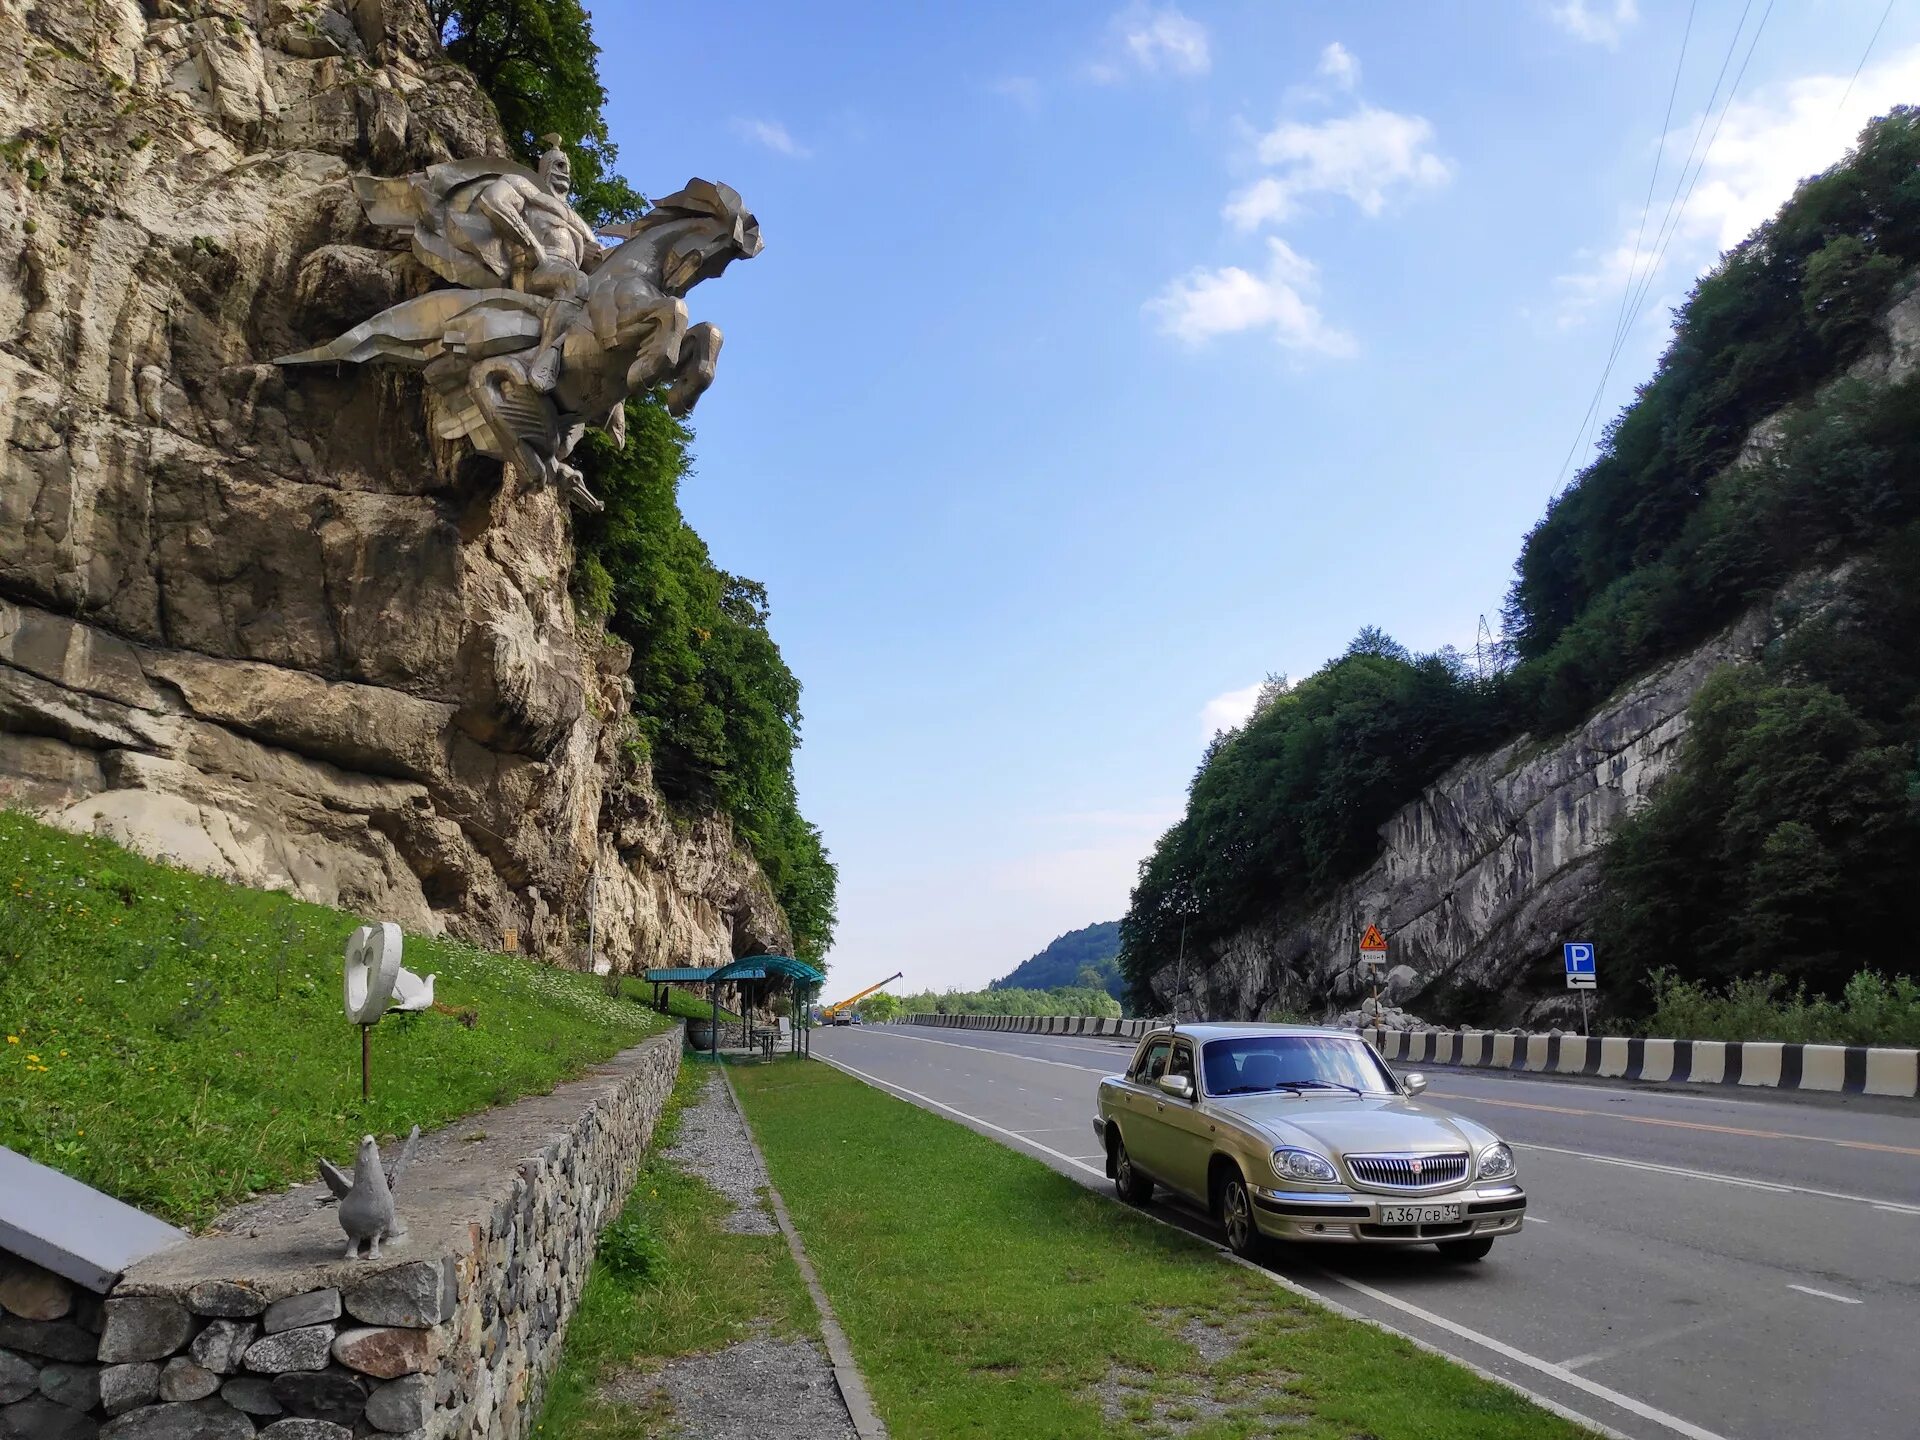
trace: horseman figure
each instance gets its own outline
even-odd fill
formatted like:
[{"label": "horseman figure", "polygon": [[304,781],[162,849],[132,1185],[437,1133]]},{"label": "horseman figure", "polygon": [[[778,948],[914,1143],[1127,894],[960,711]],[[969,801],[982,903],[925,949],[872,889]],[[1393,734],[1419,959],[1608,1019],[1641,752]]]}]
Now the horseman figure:
[{"label": "horseman figure", "polygon": [[326,344],[278,359],[279,365],[385,361],[423,370],[433,395],[435,431],[444,438],[462,438],[516,470],[529,484],[560,486],[579,509],[602,509],[568,459],[588,424],[624,440],[624,403],[659,385],[670,413],[687,413],[713,380],[722,337],[711,323],[689,324],[684,297],[692,287],[762,250],[758,222],[730,187],[696,178],[634,220],[606,230],[611,248],[569,206],[570,163],[553,135],[537,172],[503,159],[452,161],[402,179],[357,177],[354,187],[371,222],[410,231],[414,255],[450,285],[391,307]]}]

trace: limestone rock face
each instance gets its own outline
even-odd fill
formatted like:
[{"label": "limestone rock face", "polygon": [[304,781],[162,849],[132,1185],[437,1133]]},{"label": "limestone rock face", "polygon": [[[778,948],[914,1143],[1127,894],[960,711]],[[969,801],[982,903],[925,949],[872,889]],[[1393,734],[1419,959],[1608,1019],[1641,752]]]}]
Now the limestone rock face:
[{"label": "limestone rock face", "polygon": [[[1560,948],[1593,914],[1600,847],[1616,822],[1639,806],[1676,765],[1686,740],[1688,704],[1710,676],[1723,665],[1755,661],[1767,645],[1844,596],[1849,565],[1803,574],[1727,630],[1618,691],[1576,731],[1548,741],[1527,737],[1456,765],[1380,828],[1380,854],[1368,869],[1314,910],[1279,910],[1150,979],[1155,996],[1169,1011],[1178,992],[1181,1015],[1262,1019],[1276,1010],[1418,1028],[1412,1012],[1438,1023],[1524,1024],[1534,1029],[1579,1014],[1578,999],[1565,988]],[[1848,375],[1871,383],[1904,381],[1920,366],[1920,290],[1910,290],[1881,316],[1882,342],[1850,367]],[[1389,967],[1378,977],[1385,1006],[1376,1014],[1368,1000],[1375,977],[1358,965],[1357,940],[1371,922],[1390,936]],[[1783,414],[1754,425],[1733,465],[1754,464],[1780,442]]]},{"label": "limestone rock face", "polygon": [[[1353,1009],[1373,982],[1358,964],[1357,941],[1368,923],[1378,923],[1390,938],[1390,970],[1382,977],[1387,1001],[1430,1018],[1517,1021],[1555,1013],[1565,1001],[1558,946],[1589,912],[1599,846],[1616,820],[1639,803],[1676,763],[1686,731],[1688,702],[1710,674],[1725,663],[1755,657],[1768,632],[1763,616],[1752,616],[1697,650],[1631,685],[1571,734],[1545,745],[1526,738],[1457,765],[1382,826],[1382,849],[1374,864],[1329,900],[1307,913],[1280,914],[1237,933],[1197,965],[1189,954],[1182,1013],[1258,1018],[1278,1008],[1307,1013]],[[1155,977],[1156,990],[1170,997],[1176,976],[1171,967]]]},{"label": "limestone rock face", "polygon": [[778,905],[724,818],[675,822],[618,737],[630,703],[625,649],[578,625],[567,594],[573,547],[565,502],[430,436],[419,382],[390,373],[285,373],[268,363],[431,284],[402,242],[367,226],[347,179],[504,150],[491,109],[467,73],[443,59],[421,0],[207,0],[193,7],[118,0],[0,2],[1,91],[10,132],[0,164],[0,803],[215,873],[425,930],[572,960],[593,888],[603,952],[626,966],[709,962],[791,945]]}]

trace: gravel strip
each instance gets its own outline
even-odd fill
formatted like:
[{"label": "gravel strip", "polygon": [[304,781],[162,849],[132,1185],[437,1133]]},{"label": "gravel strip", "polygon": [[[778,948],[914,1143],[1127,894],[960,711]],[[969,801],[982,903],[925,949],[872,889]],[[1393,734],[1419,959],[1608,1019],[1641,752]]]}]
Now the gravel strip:
[{"label": "gravel strip", "polygon": [[618,1376],[603,1387],[605,1397],[643,1409],[663,1391],[672,1406],[674,1418],[669,1434],[687,1440],[857,1440],[825,1355],[815,1342],[756,1338],[713,1352],[675,1360],[655,1370]]},{"label": "gravel strip", "polygon": [[673,1144],[661,1154],[683,1171],[701,1178],[733,1204],[733,1212],[721,1221],[721,1228],[731,1233],[766,1235],[779,1233],[762,1195],[770,1183],[741,1118],[729,1100],[717,1074],[709,1075],[697,1102],[682,1112],[679,1131]]}]

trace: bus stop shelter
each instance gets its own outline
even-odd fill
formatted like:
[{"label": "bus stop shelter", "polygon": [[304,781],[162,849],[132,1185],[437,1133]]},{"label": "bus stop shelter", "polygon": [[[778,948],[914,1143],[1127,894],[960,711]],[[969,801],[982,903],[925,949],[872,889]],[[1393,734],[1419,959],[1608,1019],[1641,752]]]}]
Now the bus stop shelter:
[{"label": "bus stop shelter", "polygon": [[810,1005],[817,1000],[825,980],[824,972],[792,956],[762,955],[742,958],[718,967],[686,967],[655,969],[644,972],[644,979],[658,987],[679,983],[708,984],[713,1013],[707,1050],[717,1059],[721,1029],[719,986],[733,983],[741,992],[743,1039],[751,1043],[751,1009],[783,991],[790,996],[791,1020],[790,1049],[795,1053],[810,1053]]}]

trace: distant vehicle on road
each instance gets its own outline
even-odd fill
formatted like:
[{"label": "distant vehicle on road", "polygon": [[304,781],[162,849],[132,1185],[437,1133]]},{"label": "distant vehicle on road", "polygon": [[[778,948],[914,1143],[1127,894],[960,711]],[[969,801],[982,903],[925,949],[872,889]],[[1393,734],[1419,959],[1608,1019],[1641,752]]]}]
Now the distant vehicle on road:
[{"label": "distant vehicle on road", "polygon": [[1415,1099],[1427,1086],[1422,1075],[1396,1076],[1370,1044],[1349,1031],[1261,1024],[1185,1024],[1152,1030],[1142,1038],[1126,1072],[1100,1081],[1094,1129],[1106,1156],[1106,1171],[1124,1200],[1141,1205],[1159,1184],[1207,1206],[1223,1226],[1233,1252],[1252,1258],[1268,1239],[1398,1245],[1433,1243],[1447,1256],[1475,1261],[1488,1254],[1496,1237],[1522,1228],[1526,1203],[1512,1151],[1491,1130]]}]

